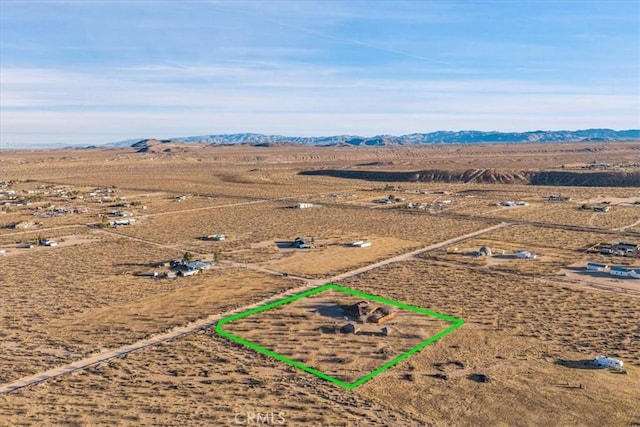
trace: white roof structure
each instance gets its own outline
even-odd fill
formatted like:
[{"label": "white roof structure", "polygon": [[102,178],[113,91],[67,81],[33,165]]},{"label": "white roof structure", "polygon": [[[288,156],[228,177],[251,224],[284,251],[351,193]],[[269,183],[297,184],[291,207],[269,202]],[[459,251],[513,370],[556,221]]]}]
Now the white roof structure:
[{"label": "white roof structure", "polygon": [[614,368],[618,369],[622,368],[624,364],[621,360],[611,357],[600,355],[593,360],[593,364],[605,368]]},{"label": "white roof structure", "polygon": [[516,253],[516,257],[520,259],[533,259],[537,258],[537,255],[529,251],[523,250]]},{"label": "white roof structure", "polygon": [[187,269],[192,270],[207,270],[211,269],[211,265],[212,264],[201,261],[195,261],[191,262],[186,265]]}]

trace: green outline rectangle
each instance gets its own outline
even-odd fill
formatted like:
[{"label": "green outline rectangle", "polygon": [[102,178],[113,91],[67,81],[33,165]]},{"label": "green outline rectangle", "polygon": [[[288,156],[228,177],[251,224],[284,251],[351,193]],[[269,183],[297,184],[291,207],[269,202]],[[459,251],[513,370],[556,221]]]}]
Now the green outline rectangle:
[{"label": "green outline rectangle", "polygon": [[[224,337],[286,363],[350,390],[362,384],[441,338],[463,325],[464,321],[460,319],[406,304],[386,299],[378,296],[372,295],[330,283],[286,298],[227,317],[218,321],[215,328],[216,333]],[[330,289],[335,290],[362,297],[371,300],[383,303],[430,316],[453,323],[452,325],[383,365],[375,370],[352,383],[347,383],[324,373],[265,348],[222,329],[224,324],[261,312],[325,291]]]}]

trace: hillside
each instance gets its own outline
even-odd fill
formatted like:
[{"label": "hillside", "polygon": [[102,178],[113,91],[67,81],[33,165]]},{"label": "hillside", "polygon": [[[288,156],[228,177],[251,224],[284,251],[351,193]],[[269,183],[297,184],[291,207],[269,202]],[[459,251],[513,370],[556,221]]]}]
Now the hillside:
[{"label": "hillside", "polygon": [[614,187],[640,187],[640,172],[609,171],[603,172],[547,171],[519,171],[484,169],[471,169],[463,171],[433,170],[425,170],[409,172],[362,170],[350,170],[323,169],[303,171],[299,173],[303,175],[316,175],[373,181],[392,182],[432,182],[455,183],[489,183],[542,185],[557,186]]},{"label": "hillside", "polygon": [[[348,135],[313,137],[307,137],[257,134],[253,133],[221,134],[181,137],[159,140],[160,143],[196,143],[219,144],[264,144],[287,143],[324,146],[342,145],[367,146],[441,144],[506,143],[539,142],[600,141],[617,141],[640,140],[640,130],[586,129],[588,130],[564,131],[495,132],[475,131],[439,131],[428,133],[416,133],[398,136],[388,135],[378,135],[371,137]],[[113,147],[126,147],[135,145],[148,140],[130,140],[106,144]]]}]

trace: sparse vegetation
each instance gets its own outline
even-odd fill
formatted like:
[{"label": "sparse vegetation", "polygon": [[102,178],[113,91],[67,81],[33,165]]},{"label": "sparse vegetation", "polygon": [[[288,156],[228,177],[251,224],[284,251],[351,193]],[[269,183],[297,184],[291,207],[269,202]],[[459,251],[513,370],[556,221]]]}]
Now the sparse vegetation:
[{"label": "sparse vegetation", "polygon": [[[336,281],[345,286],[465,319],[465,326],[350,392],[218,337],[208,329],[15,393],[0,396],[3,418],[8,425],[39,424],[186,424],[197,415],[184,409],[197,406],[201,419],[221,425],[232,424],[234,410],[251,407],[263,411],[285,411],[291,424],[345,425],[520,424],[573,425],[585,417],[592,425],[625,425],[627,415],[640,399],[640,355],[637,344],[638,299],[632,290],[621,291],[609,276],[609,288],[585,290],[582,283],[557,275],[566,266],[605,259],[587,250],[598,243],[619,240],[640,241],[636,188],[562,187],[491,183],[387,183],[298,174],[302,170],[370,164],[367,168],[414,170],[513,169],[514,162],[526,169],[540,169],[593,161],[588,143],[509,146],[403,147],[376,149],[288,147],[200,147],[181,151],[136,153],[131,150],[78,150],[72,163],[63,154],[42,152],[3,152],[3,177],[21,196],[40,195],[32,205],[3,205],[2,224],[28,224],[27,228],[0,229],[2,257],[0,312],[0,379],[2,383],[68,363],[108,348],[117,348],[209,316],[263,302],[267,298],[306,284],[298,276],[327,280],[341,273],[506,221],[514,224],[456,244],[457,250],[443,248]],[[327,332],[315,327],[318,315],[291,305],[271,318],[249,317],[236,324],[245,334],[302,361],[332,370],[348,379],[397,355],[408,341],[428,339],[432,332],[396,329],[363,350],[359,335],[339,333],[345,319],[326,319]],[[176,279],[155,279],[134,274],[151,269],[154,262],[181,259],[208,259],[217,264],[206,274]],[[626,376],[557,365],[556,360],[580,360],[607,353],[625,360]],[[138,221],[130,227],[108,228],[108,213],[128,199]],[[615,165],[637,154],[637,145],[616,143],[599,152],[599,159]],[[277,241],[312,235],[315,248],[302,251],[277,247]],[[39,212],[60,206],[70,209],[85,205],[89,214],[40,217]],[[16,249],[17,242],[31,242],[45,238],[62,242],[59,248]],[[541,254],[535,261],[499,258],[523,249]],[[370,201],[390,195],[403,200],[403,210]],[[507,210],[495,205],[502,200],[527,200],[529,207]],[[221,231],[234,238],[214,243],[197,237]],[[464,255],[483,246],[491,247],[494,256],[478,258]],[[300,200],[324,206],[320,209],[283,209]],[[612,210],[604,214],[580,207],[602,204],[611,200]],[[368,248],[351,248],[346,243],[366,238],[374,244]],[[329,302],[343,306],[354,301],[334,295]],[[637,259],[610,256],[630,265],[640,265]],[[429,210],[447,198],[453,201],[443,209]],[[550,203],[551,193],[572,199]],[[176,204],[175,196],[192,195]],[[77,199],[64,199],[59,190]],[[585,385],[571,388],[557,384]]]}]

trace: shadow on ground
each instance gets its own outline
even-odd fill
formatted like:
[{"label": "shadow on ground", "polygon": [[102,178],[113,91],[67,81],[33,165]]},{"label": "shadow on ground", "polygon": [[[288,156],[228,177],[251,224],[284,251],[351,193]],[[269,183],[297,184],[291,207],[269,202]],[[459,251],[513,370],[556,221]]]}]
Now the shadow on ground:
[{"label": "shadow on ground", "polygon": [[600,366],[594,365],[592,359],[573,360],[559,359],[555,361],[555,364],[563,366],[574,369],[578,369],[595,370],[602,369]]},{"label": "shadow on ground", "polygon": [[314,312],[322,316],[327,317],[338,320],[353,320],[353,318],[347,315],[342,308],[342,307],[337,304],[317,304],[310,308]]}]

